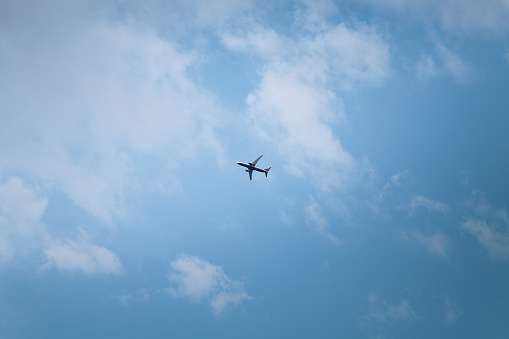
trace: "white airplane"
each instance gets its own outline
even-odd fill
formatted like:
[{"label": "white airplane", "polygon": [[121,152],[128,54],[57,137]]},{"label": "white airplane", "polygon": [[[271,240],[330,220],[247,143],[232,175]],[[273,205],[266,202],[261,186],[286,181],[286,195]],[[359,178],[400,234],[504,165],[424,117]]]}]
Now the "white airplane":
[{"label": "white airplane", "polygon": [[270,167],[266,169],[259,168],[255,166],[256,164],[263,155],[262,155],[255,160],[255,161],[251,163],[251,162],[247,164],[242,162],[237,162],[238,165],[248,168],[246,170],[246,172],[249,172],[249,176],[251,181],[252,179],[252,174],[253,170],[265,173],[266,177],[271,167]]}]

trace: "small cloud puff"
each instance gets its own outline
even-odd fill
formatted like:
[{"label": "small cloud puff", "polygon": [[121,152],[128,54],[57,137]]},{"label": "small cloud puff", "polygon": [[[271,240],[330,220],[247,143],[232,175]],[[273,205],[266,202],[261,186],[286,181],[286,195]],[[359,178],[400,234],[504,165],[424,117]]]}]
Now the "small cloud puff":
[{"label": "small cloud puff", "polygon": [[413,309],[409,301],[404,299],[398,304],[389,304],[375,295],[370,295],[370,301],[371,313],[365,318],[375,320],[381,323],[390,323],[407,320],[415,320],[419,319],[419,318]]},{"label": "small cloud puff", "polygon": [[179,297],[188,299],[194,302],[199,302],[206,299],[216,316],[221,314],[228,305],[239,305],[242,301],[253,299],[243,290],[243,283],[232,279],[226,275],[221,267],[213,265],[206,261],[195,256],[191,256],[184,254],[171,263],[172,270],[168,276],[171,284],[168,289],[169,293],[175,297]]},{"label": "small cloud puff", "polygon": [[416,66],[416,75],[419,80],[424,81],[432,79],[442,75],[449,75],[457,81],[461,83],[466,82],[472,75],[472,69],[470,65],[459,57],[459,56],[442,44],[436,42],[435,47],[435,56],[427,55],[422,55]]},{"label": "small cloud puff", "polygon": [[430,199],[424,196],[420,195],[417,195],[413,200],[410,205],[411,209],[414,210],[419,207],[423,207],[427,209],[429,211],[433,211],[445,213],[449,212],[449,207],[443,203],[436,201]]},{"label": "small cloud puff", "polygon": [[122,272],[122,266],[117,255],[105,248],[91,243],[85,236],[76,241],[58,239],[54,240],[52,245],[44,251],[48,261],[47,267],[53,266],[62,271],[82,271],[88,274],[96,274],[100,273],[105,274],[118,274]]},{"label": "small cloud puff", "polygon": [[451,242],[448,237],[439,231],[433,234],[429,235],[424,234],[419,231],[415,231],[408,236],[404,236],[404,238],[417,243],[425,249],[432,255],[436,256],[443,259],[448,259],[448,252],[451,245]]},{"label": "small cloud puff", "polygon": [[471,199],[462,204],[474,214],[467,217],[461,224],[461,228],[475,237],[481,246],[487,250],[490,257],[498,259],[509,259],[509,219],[507,211],[503,209],[494,209],[481,192],[473,192]]}]

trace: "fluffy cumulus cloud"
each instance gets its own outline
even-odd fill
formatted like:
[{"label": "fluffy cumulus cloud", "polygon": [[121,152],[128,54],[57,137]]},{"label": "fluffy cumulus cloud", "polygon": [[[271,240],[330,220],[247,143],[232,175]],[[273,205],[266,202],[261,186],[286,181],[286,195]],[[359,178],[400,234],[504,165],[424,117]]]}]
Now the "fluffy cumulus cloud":
[{"label": "fluffy cumulus cloud", "polygon": [[[223,43],[230,49],[259,57],[262,63],[259,71],[260,81],[256,88],[246,99],[248,123],[258,138],[276,146],[279,152],[286,162],[286,170],[297,176],[309,175],[321,189],[345,185],[346,177],[355,166],[355,160],[342,146],[338,137],[333,130],[333,125],[342,121],[345,117],[342,99],[337,94],[342,90],[350,90],[356,86],[379,84],[389,75],[389,48],[375,28],[367,25],[348,26],[343,23],[333,26],[327,25],[323,19],[324,25],[320,26],[313,24],[314,29],[301,35],[286,36],[269,29],[257,26],[241,31],[228,32],[223,35]],[[296,23],[306,28],[302,21],[313,17],[316,24],[317,15],[322,12],[313,6],[313,13],[308,15],[298,10]]]},{"label": "fluffy cumulus cloud", "polygon": [[474,192],[469,200],[464,203],[472,215],[468,215],[461,224],[461,229],[474,236],[482,247],[486,249],[490,257],[497,259],[505,259],[509,258],[509,219],[507,211],[503,209],[496,209],[488,202],[483,194],[479,192]]},{"label": "fluffy cumulus cloud", "polygon": [[170,285],[168,289],[171,295],[188,299],[194,302],[206,301],[212,309],[215,314],[220,315],[229,305],[233,306],[251,298],[244,290],[242,282],[234,280],[225,274],[223,270],[220,266],[216,266],[200,258],[183,254],[171,263],[172,270],[169,275]]},{"label": "fluffy cumulus cloud", "polygon": [[[15,171],[36,180],[40,180],[60,189],[78,205],[87,210],[104,223],[111,224],[126,217],[125,201],[131,190],[143,185],[147,175],[135,160],[140,157],[154,159],[154,170],[163,170],[180,159],[191,156],[203,147],[220,159],[222,149],[215,132],[221,113],[212,95],[196,87],[188,75],[188,70],[201,61],[192,53],[182,52],[172,43],[161,38],[152,30],[135,25],[127,25],[94,12],[87,2],[63,3],[55,1],[27,6],[24,2],[8,1],[1,25],[0,63],[7,66],[0,69],[0,80],[2,122],[0,129],[0,152],[3,156],[0,170],[4,173]],[[173,155],[170,160],[158,160],[171,158],[163,156],[169,152]]]}]

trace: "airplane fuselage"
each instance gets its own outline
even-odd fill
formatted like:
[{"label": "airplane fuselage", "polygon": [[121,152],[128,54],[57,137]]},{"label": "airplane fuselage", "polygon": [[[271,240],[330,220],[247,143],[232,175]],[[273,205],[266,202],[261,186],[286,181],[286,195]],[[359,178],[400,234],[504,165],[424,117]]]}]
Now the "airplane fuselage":
[{"label": "airplane fuselage", "polygon": [[256,171],[265,173],[266,171],[265,169],[259,168],[250,164],[248,164],[241,162],[237,162],[238,165],[248,168],[246,171],[251,171],[255,170]]}]

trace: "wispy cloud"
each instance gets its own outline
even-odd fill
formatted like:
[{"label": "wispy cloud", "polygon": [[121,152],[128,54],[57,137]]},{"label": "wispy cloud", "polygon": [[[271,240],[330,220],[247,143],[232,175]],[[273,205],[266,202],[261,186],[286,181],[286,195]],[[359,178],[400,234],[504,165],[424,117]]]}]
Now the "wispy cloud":
[{"label": "wispy cloud", "polygon": [[410,205],[411,209],[414,210],[420,207],[422,207],[428,210],[428,211],[437,212],[448,213],[450,209],[449,208],[446,204],[428,198],[422,195],[417,195],[412,201]]},{"label": "wispy cloud", "polygon": [[383,201],[385,196],[389,191],[390,188],[394,186],[402,186],[402,180],[408,176],[409,172],[408,170],[404,170],[404,171],[397,172],[397,173],[391,176],[390,180],[388,180],[382,188],[381,190],[378,190],[376,200],[381,201]]},{"label": "wispy cloud", "polygon": [[381,323],[390,323],[402,321],[406,321],[415,320],[419,319],[408,300],[402,299],[399,304],[390,304],[382,299],[375,295],[370,295],[370,306],[371,312],[365,317],[368,319],[375,320]]},{"label": "wispy cloud", "polygon": [[[143,186],[159,171],[160,182],[174,182],[167,170],[170,162],[174,164],[199,152],[203,149],[220,159],[222,155],[222,146],[215,131],[220,122],[222,111],[214,96],[196,86],[188,72],[201,62],[197,55],[180,51],[176,44],[162,38],[153,30],[141,25],[128,25],[106,15],[100,19],[90,14],[93,10],[90,3],[63,6],[58,2],[50,2],[42,6],[26,6],[21,2],[9,2],[9,15],[2,22],[4,40],[1,46],[0,61],[2,65],[0,89],[5,95],[0,104],[0,111],[8,113],[3,117],[0,137],[1,169],[3,173],[19,173],[35,181],[42,181],[62,191],[75,203],[110,226],[129,217],[128,201],[133,190]],[[141,156],[152,162],[150,173],[137,161]],[[18,22],[31,22],[20,26]]]},{"label": "wispy cloud", "polygon": [[485,220],[468,219],[461,224],[461,227],[473,235],[483,247],[487,250],[491,257],[501,259],[507,259],[509,256],[509,236],[507,233],[507,225],[504,225],[503,231],[496,230],[499,225],[495,224],[488,224]]},{"label": "wispy cloud", "polygon": [[436,256],[443,259],[448,259],[448,252],[451,246],[451,242],[448,237],[439,231],[429,235],[423,233],[419,231],[415,231],[403,237],[408,240],[416,243],[423,247],[427,251],[432,255]]},{"label": "wispy cloud", "polygon": [[47,261],[41,268],[54,267],[63,271],[81,271],[88,274],[99,274],[118,273],[122,272],[122,266],[117,256],[106,248],[93,244],[84,233],[78,241],[52,237],[48,231],[46,225],[40,220],[47,207],[47,199],[40,197],[35,190],[26,185],[19,177],[10,177],[7,182],[0,185],[0,256],[6,261],[19,257],[26,256],[32,253],[44,253]]},{"label": "wispy cloud", "polygon": [[306,219],[311,229],[312,229],[330,241],[333,245],[338,246],[341,244],[341,241],[337,239],[334,235],[332,235],[328,229],[329,225],[325,217],[322,215],[320,205],[314,200],[312,200],[309,205],[306,206],[304,210]]},{"label": "wispy cloud", "polygon": [[129,293],[122,293],[118,295],[112,295],[112,298],[118,301],[122,306],[126,307],[130,307],[132,301],[133,302],[148,302],[150,298],[153,293],[153,291],[149,289],[142,289],[135,292]]},{"label": "wispy cloud", "polygon": [[468,81],[473,76],[473,68],[457,54],[453,52],[444,45],[440,43],[435,43],[435,55],[422,55],[416,66],[416,74],[418,79],[423,80],[429,80],[442,75],[446,75],[451,77],[460,83]]},{"label": "wispy cloud", "polygon": [[168,290],[171,295],[188,299],[194,302],[199,302],[205,299],[215,314],[220,315],[229,306],[237,305],[246,300],[252,299],[244,290],[242,282],[234,280],[227,276],[220,266],[216,266],[200,258],[183,254],[170,264],[172,269],[168,276],[170,281],[170,286]]},{"label": "wispy cloud", "polygon": [[488,202],[483,194],[479,192],[473,192],[471,199],[467,200],[463,205],[468,208],[470,213],[461,224],[461,228],[474,236],[482,247],[484,247],[492,258],[501,259],[505,259],[509,258],[509,219],[507,211],[503,209],[496,209]]},{"label": "wispy cloud", "polygon": [[447,297],[444,297],[443,312],[444,310],[444,322],[447,324],[451,324],[455,323],[462,314],[462,312],[454,301]]}]

